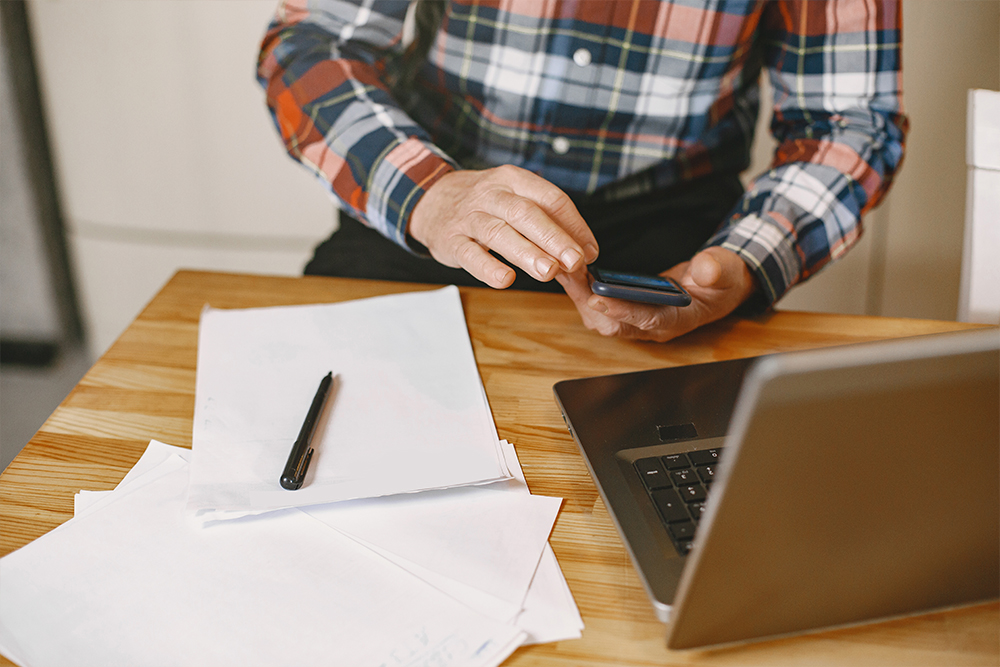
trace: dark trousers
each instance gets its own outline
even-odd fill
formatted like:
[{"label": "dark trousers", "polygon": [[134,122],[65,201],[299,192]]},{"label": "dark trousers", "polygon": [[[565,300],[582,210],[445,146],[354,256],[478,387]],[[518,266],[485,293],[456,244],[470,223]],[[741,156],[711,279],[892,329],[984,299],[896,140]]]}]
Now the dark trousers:
[{"label": "dark trousers", "polygon": [[[573,198],[581,214],[591,228],[599,244],[600,253],[596,265],[609,269],[650,274],[657,274],[691,257],[717,229],[744,191],[737,175],[711,175],[691,183],[681,184],[628,199],[606,202],[597,197]],[[443,266],[432,259],[415,256],[342,211],[339,230],[317,247],[314,257],[305,268],[305,274],[392,280],[396,281],[479,286],[484,284],[462,270]],[[514,266],[517,275],[512,289],[560,292],[561,288],[557,282],[541,283]]]}]

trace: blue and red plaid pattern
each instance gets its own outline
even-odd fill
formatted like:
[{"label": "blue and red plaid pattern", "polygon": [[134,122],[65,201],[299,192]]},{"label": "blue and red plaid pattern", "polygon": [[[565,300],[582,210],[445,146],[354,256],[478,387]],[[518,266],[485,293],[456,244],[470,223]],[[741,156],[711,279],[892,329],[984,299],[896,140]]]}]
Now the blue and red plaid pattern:
[{"label": "blue and red plaid pattern", "polygon": [[768,304],[847,250],[861,235],[861,215],[881,199],[901,162],[907,122],[901,110],[900,9],[898,2],[869,0],[804,1],[518,0],[449,0],[424,58],[419,48],[404,46],[403,32],[408,3],[401,0],[283,0],[263,41],[257,74],[288,152],[310,169],[349,212],[406,248],[408,218],[423,192],[449,170],[514,164],[540,175],[572,195],[600,192],[604,198],[618,199],[717,172],[736,172],[747,168],[759,100],[758,75],[766,69],[774,91],[772,131],[780,143],[770,170],[756,179],[710,243],[739,252],[755,274]]}]

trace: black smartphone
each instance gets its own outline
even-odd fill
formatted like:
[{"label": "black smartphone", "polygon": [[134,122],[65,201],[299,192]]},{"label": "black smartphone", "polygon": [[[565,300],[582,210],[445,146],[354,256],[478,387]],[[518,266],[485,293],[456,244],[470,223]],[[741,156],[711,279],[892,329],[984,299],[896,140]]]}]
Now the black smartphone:
[{"label": "black smartphone", "polygon": [[593,292],[599,295],[632,301],[661,305],[686,306],[691,303],[691,297],[681,285],[669,278],[660,276],[635,274],[601,269],[592,266],[587,268],[594,279],[591,286]]}]

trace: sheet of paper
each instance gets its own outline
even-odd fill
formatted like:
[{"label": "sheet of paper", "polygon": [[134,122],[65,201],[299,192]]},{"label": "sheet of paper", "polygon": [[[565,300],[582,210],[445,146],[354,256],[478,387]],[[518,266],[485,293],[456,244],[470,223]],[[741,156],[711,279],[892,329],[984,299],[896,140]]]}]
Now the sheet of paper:
[{"label": "sheet of paper", "polygon": [[[584,626],[583,620],[551,546],[547,544],[544,550],[524,603],[524,608],[517,620],[517,626],[527,633],[526,644],[553,642],[580,637]],[[500,444],[506,463],[514,479],[508,484],[512,492],[525,494],[530,492],[513,445],[504,439]]]},{"label": "sheet of paper", "polygon": [[[482,483],[509,477],[474,358],[457,287],[393,295],[333,304],[235,310],[206,309],[201,316],[189,509],[212,519],[282,508]],[[335,382],[315,435],[315,450],[304,487],[292,493],[281,488],[278,480],[321,378],[330,370]]]},{"label": "sheet of paper", "polygon": [[546,544],[536,572],[530,586],[521,612],[515,622],[517,627],[528,633],[524,644],[538,644],[572,639],[581,637],[584,626],[583,620],[551,546]]},{"label": "sheet of paper", "polygon": [[524,632],[483,617],[295,508],[200,528],[183,510],[190,467],[179,456],[174,456],[99,501],[88,512],[0,560],[0,650],[23,665],[137,665],[234,664],[277,665],[336,663],[363,665],[459,664],[497,665],[524,639]]},{"label": "sheet of paper", "polygon": [[[527,633],[526,643],[543,643],[579,637],[584,625],[551,547],[546,544],[523,601],[513,602],[519,595],[512,591],[499,598],[486,592],[491,586],[479,587],[481,583],[491,581],[490,567],[505,568],[505,546],[497,553],[484,553],[477,555],[484,560],[475,566],[481,571],[480,579],[471,578],[461,582],[450,577],[448,568],[438,567],[432,557],[427,568],[407,558],[410,552],[405,543],[397,540],[394,553],[358,539],[363,544],[434,587],[478,612],[497,620],[507,621],[516,616],[515,624]],[[120,490],[173,455],[189,458],[192,451],[152,441],[143,455],[118,486]],[[529,493],[513,446],[506,441],[501,441],[505,461],[515,478],[506,482],[470,490],[496,495],[513,494],[526,498]],[[85,513],[90,505],[113,491],[80,493],[77,497],[77,516]],[[337,505],[374,504],[385,500],[394,505],[405,499],[419,499],[422,494],[367,501],[352,501]],[[463,534],[466,526],[459,521],[453,524],[453,533]],[[466,498],[468,489],[457,489],[456,498]],[[469,521],[483,525],[474,512],[470,513]],[[451,494],[451,490],[431,493],[437,497]],[[471,557],[475,553],[474,545],[464,547]],[[407,531],[420,533],[422,529],[414,524]],[[378,516],[372,512],[365,512],[369,520]],[[366,529],[369,534],[378,529],[376,525]],[[450,546],[441,544],[447,550]]]},{"label": "sheet of paper", "polygon": [[365,543],[409,561],[421,567],[479,589],[510,604],[512,618],[519,612],[561,503],[561,499],[491,490],[487,488],[461,488],[371,500],[347,502],[304,508],[306,512],[328,525]]}]

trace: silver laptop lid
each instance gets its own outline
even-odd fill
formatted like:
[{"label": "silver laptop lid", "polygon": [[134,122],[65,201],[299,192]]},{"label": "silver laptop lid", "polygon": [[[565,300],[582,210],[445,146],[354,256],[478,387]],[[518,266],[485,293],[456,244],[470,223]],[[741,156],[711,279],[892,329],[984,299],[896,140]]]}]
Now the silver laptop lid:
[{"label": "silver laptop lid", "polygon": [[683,572],[671,615],[667,643],[672,648],[692,648],[739,642],[914,613],[997,597],[1000,592],[1000,332],[990,329],[763,357],[748,373],[733,414],[720,471]]},{"label": "silver laptop lid", "polygon": [[755,359],[737,359],[716,362],[562,381],[554,386],[555,398],[610,514],[634,563],[659,619],[667,621],[686,558],[676,550],[634,467],[635,461],[643,457],[669,455],[722,444],[744,375]]}]

